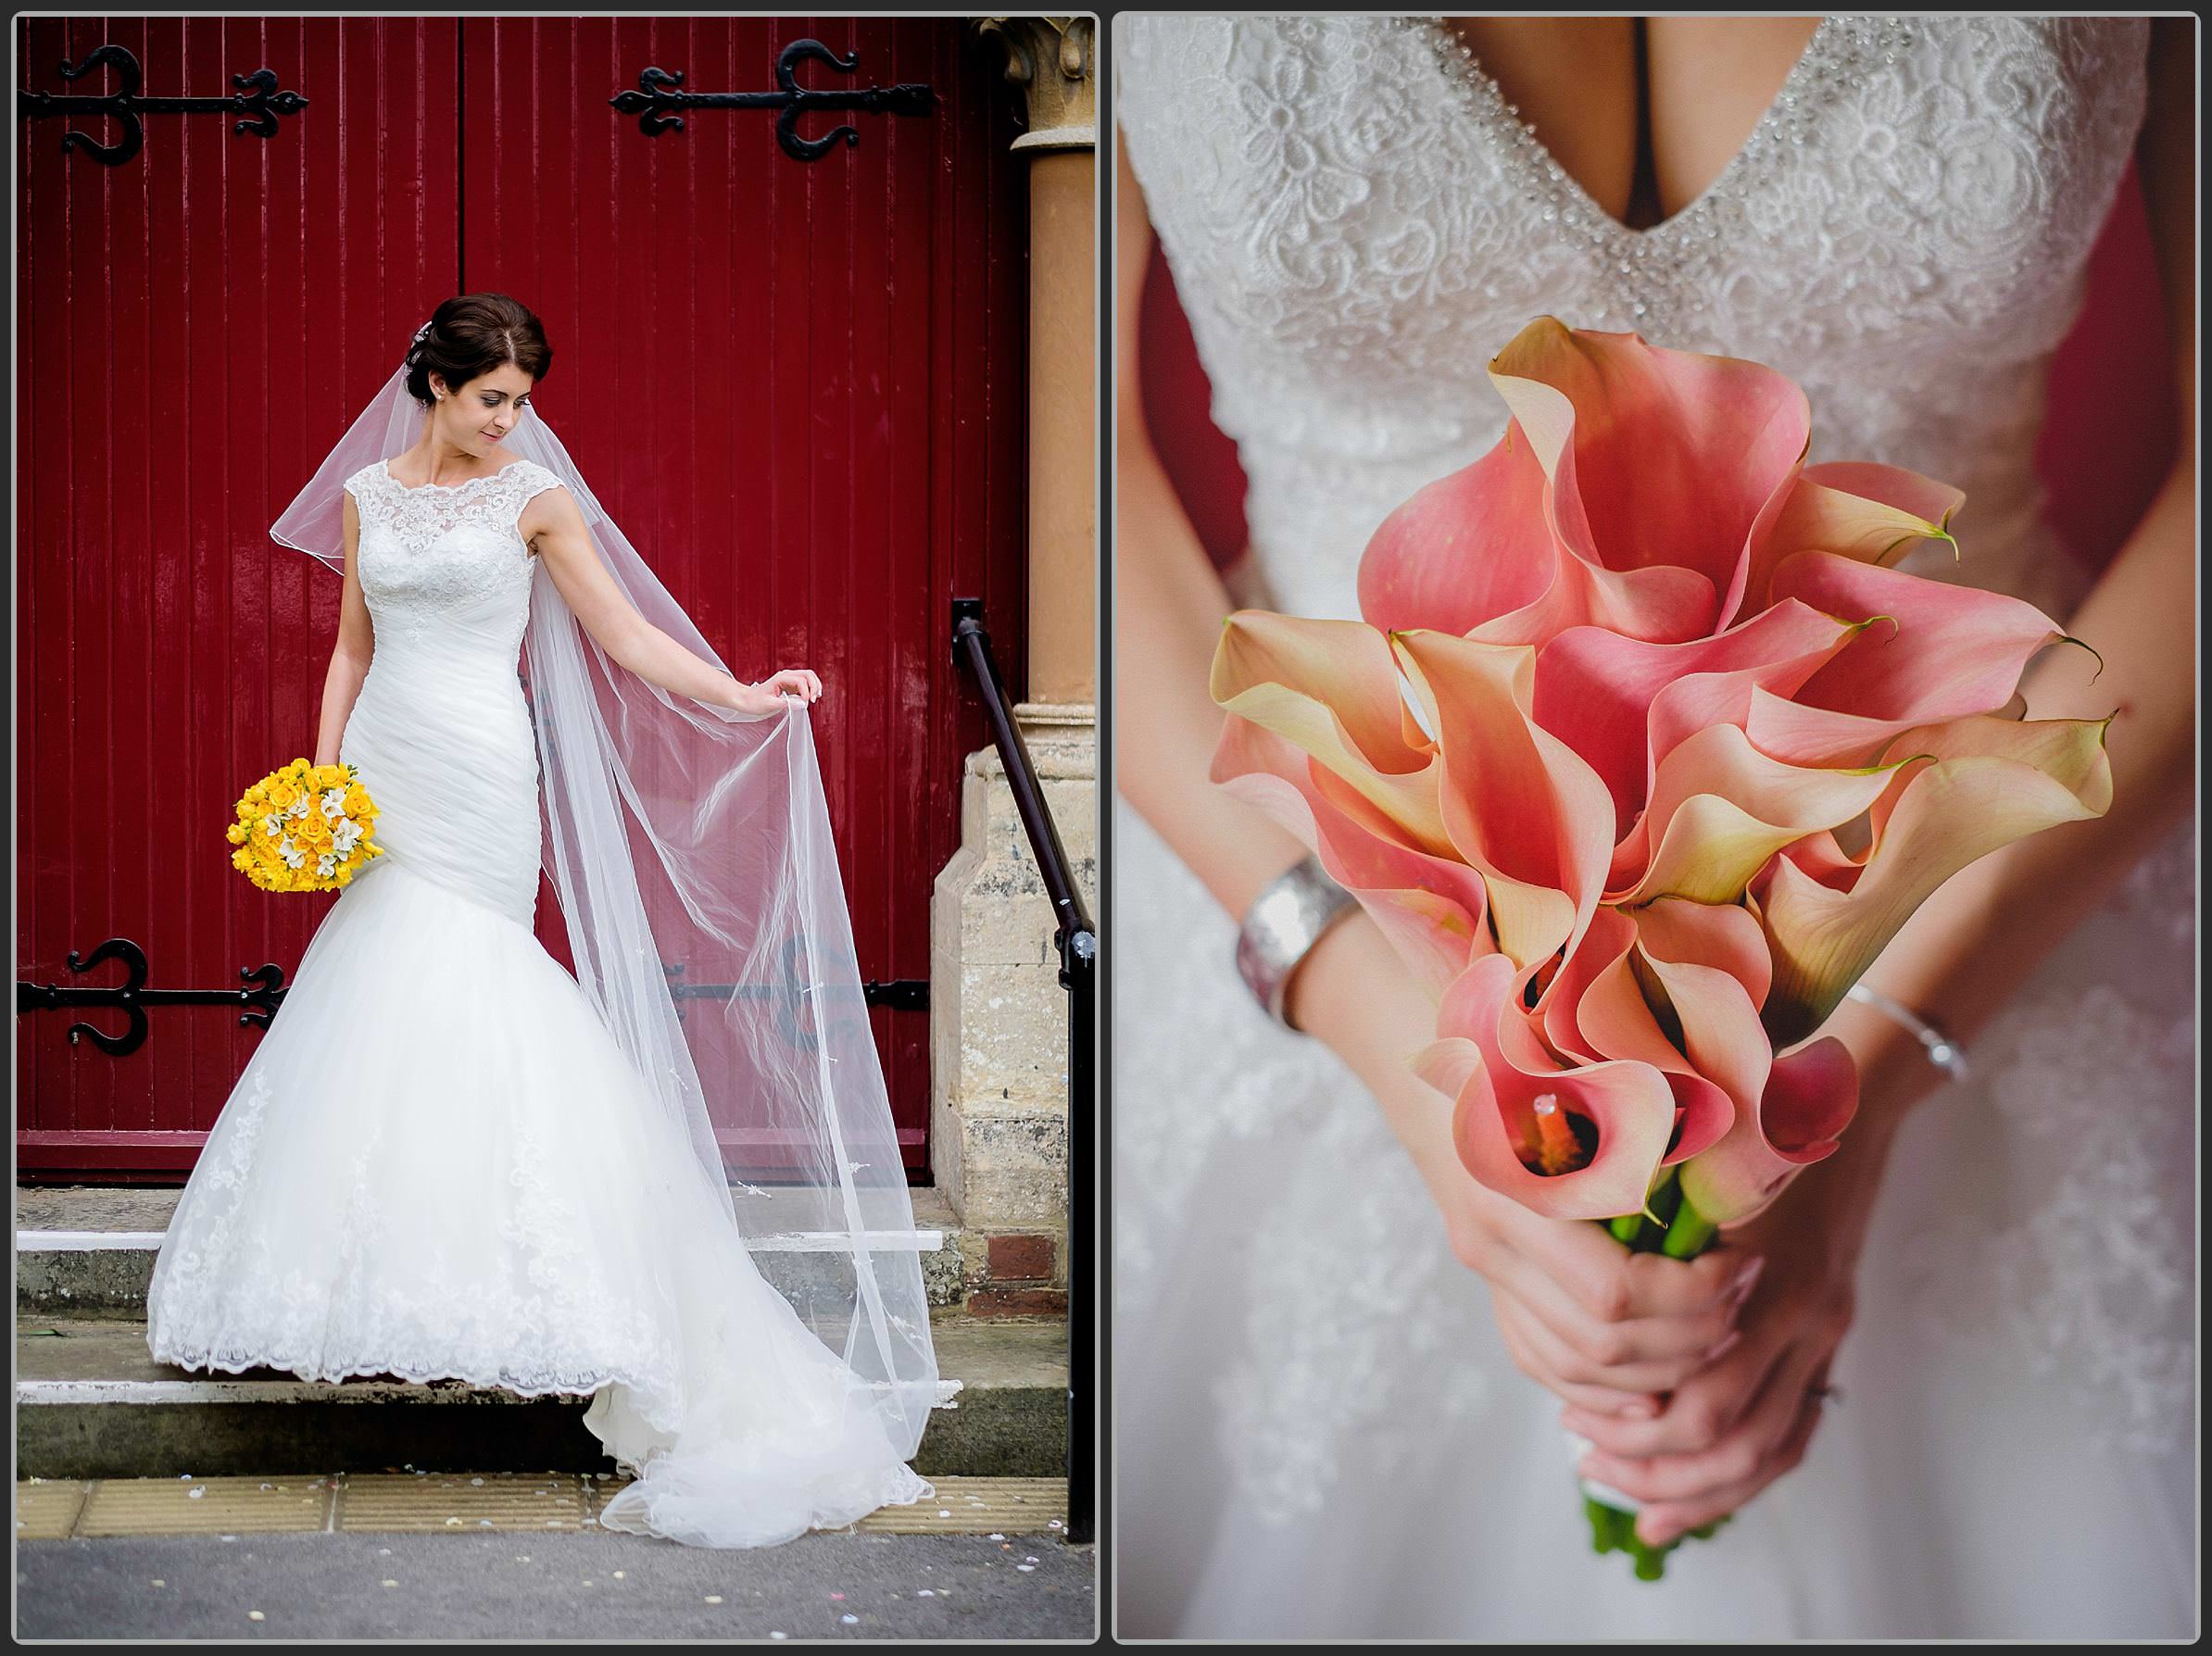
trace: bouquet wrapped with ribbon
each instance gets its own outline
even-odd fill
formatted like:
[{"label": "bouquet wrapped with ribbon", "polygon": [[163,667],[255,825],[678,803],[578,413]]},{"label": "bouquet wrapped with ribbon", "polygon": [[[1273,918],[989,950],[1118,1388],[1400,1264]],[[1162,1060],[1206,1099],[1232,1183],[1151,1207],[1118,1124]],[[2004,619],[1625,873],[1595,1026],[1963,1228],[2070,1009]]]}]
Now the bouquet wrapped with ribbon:
[{"label": "bouquet wrapped with ribbon", "polygon": [[[1807,465],[1811,409],[1792,381],[1756,362],[1655,348],[1636,335],[1577,331],[1545,317],[1525,328],[1489,368],[1512,420],[1488,455],[1416,493],[1381,524],[1362,558],[1357,622],[1239,611],[1224,627],[1211,687],[1226,718],[1213,775],[1289,826],[1375,920],[1438,1001],[1437,1039],[1414,1062],[1454,1105],[1454,1141],[1470,1175],[1543,1215],[1609,1223],[1624,1245],[1689,1257],[1771,1202],[1798,1171],[1833,1152],[1858,1103],[1854,1060],[1822,1024],[1916,908],[1956,871],[2009,841],[2108,809],[2107,721],[2031,720],[2016,693],[2030,659],[2066,635],[2032,605],[1894,568],[1914,547],[1951,539],[1959,492],[1907,470],[1862,461]],[[1662,1559],[1633,1536],[1630,1499],[1590,1489],[1593,1543],[1631,1552],[1640,1576],[1657,1577]]]},{"label": "bouquet wrapped with ribbon", "polygon": [[376,815],[374,805],[351,765],[314,765],[299,758],[251,784],[237,802],[225,835],[233,847],[231,862],[260,888],[272,891],[323,891],[344,887],[373,858],[384,853],[371,837]]}]

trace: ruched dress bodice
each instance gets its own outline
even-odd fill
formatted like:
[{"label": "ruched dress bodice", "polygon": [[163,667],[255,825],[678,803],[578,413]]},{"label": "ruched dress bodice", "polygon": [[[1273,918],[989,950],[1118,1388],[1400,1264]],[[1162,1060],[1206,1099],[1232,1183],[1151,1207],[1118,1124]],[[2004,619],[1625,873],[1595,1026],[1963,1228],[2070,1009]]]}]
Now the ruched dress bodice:
[{"label": "ruched dress bodice", "polygon": [[526,501],[560,480],[536,462],[520,459],[456,485],[403,485],[381,460],[346,480],[359,516],[358,574],[374,629],[374,655],[341,742],[340,760],[356,766],[377,809],[376,840],[421,876],[529,925],[534,922],[542,844],[537,747],[517,667],[535,565],[517,525]]}]

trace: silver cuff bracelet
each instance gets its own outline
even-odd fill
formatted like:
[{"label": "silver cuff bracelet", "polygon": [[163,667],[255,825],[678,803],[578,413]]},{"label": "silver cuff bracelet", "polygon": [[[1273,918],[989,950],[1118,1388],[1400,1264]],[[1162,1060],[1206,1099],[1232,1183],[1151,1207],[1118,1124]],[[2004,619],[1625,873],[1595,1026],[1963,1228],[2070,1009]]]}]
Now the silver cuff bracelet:
[{"label": "silver cuff bracelet", "polygon": [[1248,909],[1238,933],[1236,952],[1237,969],[1260,1003],[1276,1021],[1294,1029],[1284,1010],[1287,985],[1297,966],[1328,928],[1356,902],[1351,894],[1325,872],[1316,858],[1310,855],[1265,886]]},{"label": "silver cuff bracelet", "polygon": [[1911,1033],[1921,1045],[1929,1061],[1948,1073],[1954,1082],[1964,1082],[1969,1073],[1966,1048],[1942,1031],[1940,1026],[1860,981],[1847,990],[1847,998],[1870,1006]]}]

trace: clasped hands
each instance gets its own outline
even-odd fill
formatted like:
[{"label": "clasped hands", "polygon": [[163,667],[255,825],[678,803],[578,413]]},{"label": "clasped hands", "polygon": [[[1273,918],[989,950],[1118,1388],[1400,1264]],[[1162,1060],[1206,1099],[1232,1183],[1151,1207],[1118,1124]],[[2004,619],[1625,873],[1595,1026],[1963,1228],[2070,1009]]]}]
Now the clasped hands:
[{"label": "clasped hands", "polygon": [[1594,1223],[1547,1218],[1483,1190],[1448,1215],[1455,1252],[1490,1285],[1495,1316],[1515,1366],[1563,1399],[1562,1425],[1594,1445],[1578,1469],[1583,1475],[1646,1503],[1636,1522],[1640,1538],[1654,1547],[1737,1510],[1801,1461],[1819,1420],[1829,1365],[1853,1314],[1851,1232],[1793,1211],[1791,1187],[1769,1209],[1692,1261],[1628,1251]]}]

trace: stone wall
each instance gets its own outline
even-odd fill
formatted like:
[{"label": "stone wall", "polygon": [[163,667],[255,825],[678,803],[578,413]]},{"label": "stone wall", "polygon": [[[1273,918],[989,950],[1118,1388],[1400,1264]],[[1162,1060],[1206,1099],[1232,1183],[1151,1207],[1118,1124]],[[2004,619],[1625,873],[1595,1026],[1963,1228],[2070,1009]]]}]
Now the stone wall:
[{"label": "stone wall", "polygon": [[[963,771],[961,847],[937,878],[932,904],[932,1157],[938,1193],[957,1219],[965,1307],[975,1315],[1049,1314],[1066,1311],[1068,1048],[1067,1003],[1053,944],[1055,918],[996,750],[971,754]],[[1092,709],[1024,704],[1014,710],[1085,899],[1097,915],[1096,740]]]}]

